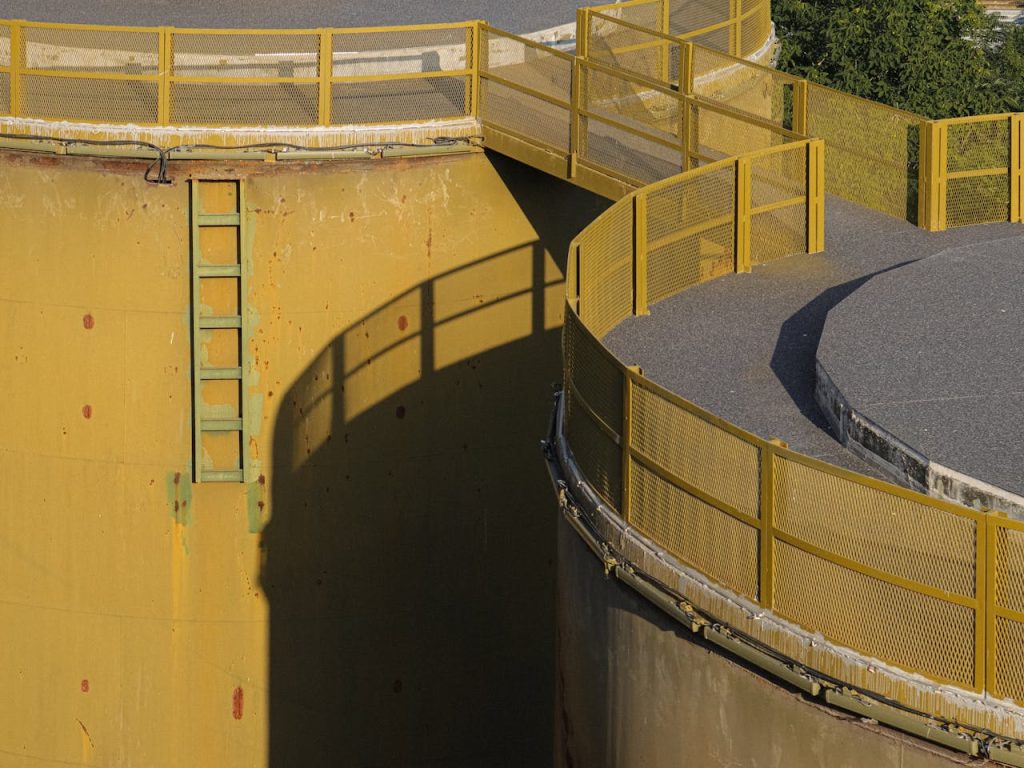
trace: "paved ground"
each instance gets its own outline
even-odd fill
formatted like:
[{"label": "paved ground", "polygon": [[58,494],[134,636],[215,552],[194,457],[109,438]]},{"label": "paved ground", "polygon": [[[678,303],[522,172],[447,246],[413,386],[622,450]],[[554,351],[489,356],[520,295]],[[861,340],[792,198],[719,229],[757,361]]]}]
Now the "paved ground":
[{"label": "paved ground", "polygon": [[[984,252],[986,243],[1024,235],[1021,225],[1000,224],[929,233],[904,222],[831,198],[827,200],[826,253],[810,256],[794,256],[745,274],[725,276],[653,306],[651,316],[629,319],[609,334],[606,341],[621,360],[642,365],[650,378],[761,436],[782,438],[797,450],[859,471],[875,473],[832,438],[813,398],[815,354],[830,310],[881,275],[950,248],[972,245]],[[867,306],[860,309],[865,322],[874,325],[884,336],[887,320]],[[990,353],[997,354],[1004,339],[982,333],[974,343],[987,345]],[[865,349],[856,365],[866,366],[887,364],[870,349]],[[977,425],[964,441],[980,448]],[[951,295],[946,291],[935,297],[936,304]],[[963,319],[983,319],[963,310]]]},{"label": "paved ground", "polygon": [[829,313],[817,356],[851,407],[933,461],[1019,494],[1024,493],[1024,449],[1019,438],[1024,432],[1024,308],[1021,300],[1024,283],[1024,236],[954,248],[873,278]]},{"label": "paved ground", "polygon": [[498,27],[518,33],[535,31],[575,21],[575,9],[580,6],[604,4],[609,0],[517,0],[508,3],[495,0],[468,0],[412,3],[400,0],[238,0],[31,0],[8,0],[0,4],[0,17],[41,21],[149,26],[164,25],[184,27],[263,28],[301,28],[394,25],[483,19]]}]

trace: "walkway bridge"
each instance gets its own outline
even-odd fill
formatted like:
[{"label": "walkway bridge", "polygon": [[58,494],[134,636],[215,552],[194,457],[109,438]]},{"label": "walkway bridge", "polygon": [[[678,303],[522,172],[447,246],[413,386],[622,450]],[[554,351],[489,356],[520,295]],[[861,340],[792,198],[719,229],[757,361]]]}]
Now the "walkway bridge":
[{"label": "walkway bridge", "polygon": [[576,56],[476,21],[397,28],[239,31],[92,27],[0,20],[0,148],[147,159],[162,182],[168,162],[205,158],[275,162],[444,153],[481,145],[617,201],[572,242],[566,273],[564,387],[548,452],[561,507],[606,568],[690,629],[813,697],[966,752],[1024,765],[1024,522],[918,493],[797,452],[771,436],[747,431],[659,385],[609,351],[602,339],[627,318],[647,314],[651,305],[718,277],[827,248],[826,197],[848,214],[828,223],[856,240],[862,208],[936,232],[965,225],[1021,221],[1022,115],[1006,114],[936,121],[860,99],[768,68],[772,41],[769,3],[688,4],[659,0],[633,0],[578,12]]}]

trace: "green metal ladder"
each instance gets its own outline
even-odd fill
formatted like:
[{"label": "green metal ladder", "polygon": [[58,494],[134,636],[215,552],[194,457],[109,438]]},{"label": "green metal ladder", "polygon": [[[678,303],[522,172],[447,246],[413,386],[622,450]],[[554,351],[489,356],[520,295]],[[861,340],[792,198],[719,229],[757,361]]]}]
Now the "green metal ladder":
[{"label": "green metal ladder", "polygon": [[[237,180],[213,180],[191,179],[190,184],[190,227],[192,379],[193,482],[244,482],[249,464],[249,436],[246,421],[245,404],[249,383],[248,324],[246,306],[248,287],[247,231],[243,184]],[[233,414],[225,414],[225,403],[214,411],[204,396],[212,382],[237,382],[237,406]],[[214,332],[234,334],[232,343],[220,346],[235,349],[235,358],[232,365],[210,366],[204,360],[204,353],[212,342]],[[235,463],[221,462],[221,466],[212,466],[206,443],[215,436],[226,437],[225,433],[237,435],[237,449],[233,457]],[[218,314],[208,311],[202,300],[206,287],[216,288],[221,295],[234,295],[235,313]],[[207,228],[227,229],[212,247],[203,234]],[[223,210],[233,198],[233,210]],[[207,212],[204,208],[216,208],[215,212]]]}]

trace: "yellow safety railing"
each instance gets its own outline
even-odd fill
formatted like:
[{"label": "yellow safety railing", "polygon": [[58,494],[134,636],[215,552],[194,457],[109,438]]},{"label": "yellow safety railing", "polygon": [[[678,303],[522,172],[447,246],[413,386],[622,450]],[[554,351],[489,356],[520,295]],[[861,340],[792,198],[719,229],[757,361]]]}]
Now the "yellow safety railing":
[{"label": "yellow safety railing", "polygon": [[0,20],[0,116],[146,126],[277,126],[300,127],[394,123],[476,115],[475,84],[478,22],[350,29],[272,30],[215,30],[75,25]]},{"label": "yellow safety railing", "polygon": [[[567,307],[564,337],[565,383],[565,437],[592,488],[634,528],[688,566],[780,616],[868,656],[936,681],[1024,702],[1024,523],[971,510],[814,460],[738,428],[646,379],[641,372],[618,361],[598,340],[627,316],[645,311],[647,302],[667,297],[726,272],[744,268],[743,243],[749,242],[751,263],[811,247],[810,231],[798,245],[793,227],[765,226],[755,237],[745,229],[787,207],[801,215],[793,220],[809,221],[821,197],[822,142],[811,140],[750,153],[695,169],[627,195],[591,224],[571,245],[567,277]],[[758,176],[778,202],[758,204]],[[789,650],[799,662],[813,663],[799,648]]]},{"label": "yellow safety railing", "polygon": [[[618,30],[622,38],[615,44],[619,52],[660,50],[665,47],[651,39],[625,33],[626,25],[688,41],[742,57],[749,56],[765,46],[771,35],[771,9],[769,0],[707,0],[698,3],[691,0],[629,0],[625,2],[581,8],[578,14],[596,14],[622,23]],[[577,48],[582,56],[591,56],[591,50]]]}]

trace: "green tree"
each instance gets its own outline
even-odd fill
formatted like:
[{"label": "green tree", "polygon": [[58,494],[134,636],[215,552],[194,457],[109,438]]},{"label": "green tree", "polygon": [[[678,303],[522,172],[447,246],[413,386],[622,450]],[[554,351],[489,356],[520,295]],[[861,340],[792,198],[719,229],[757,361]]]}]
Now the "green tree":
[{"label": "green tree", "polygon": [[779,68],[825,85],[934,118],[1020,110],[1024,93],[1024,30],[1003,26],[971,0],[774,0],[774,16],[781,45]]}]

